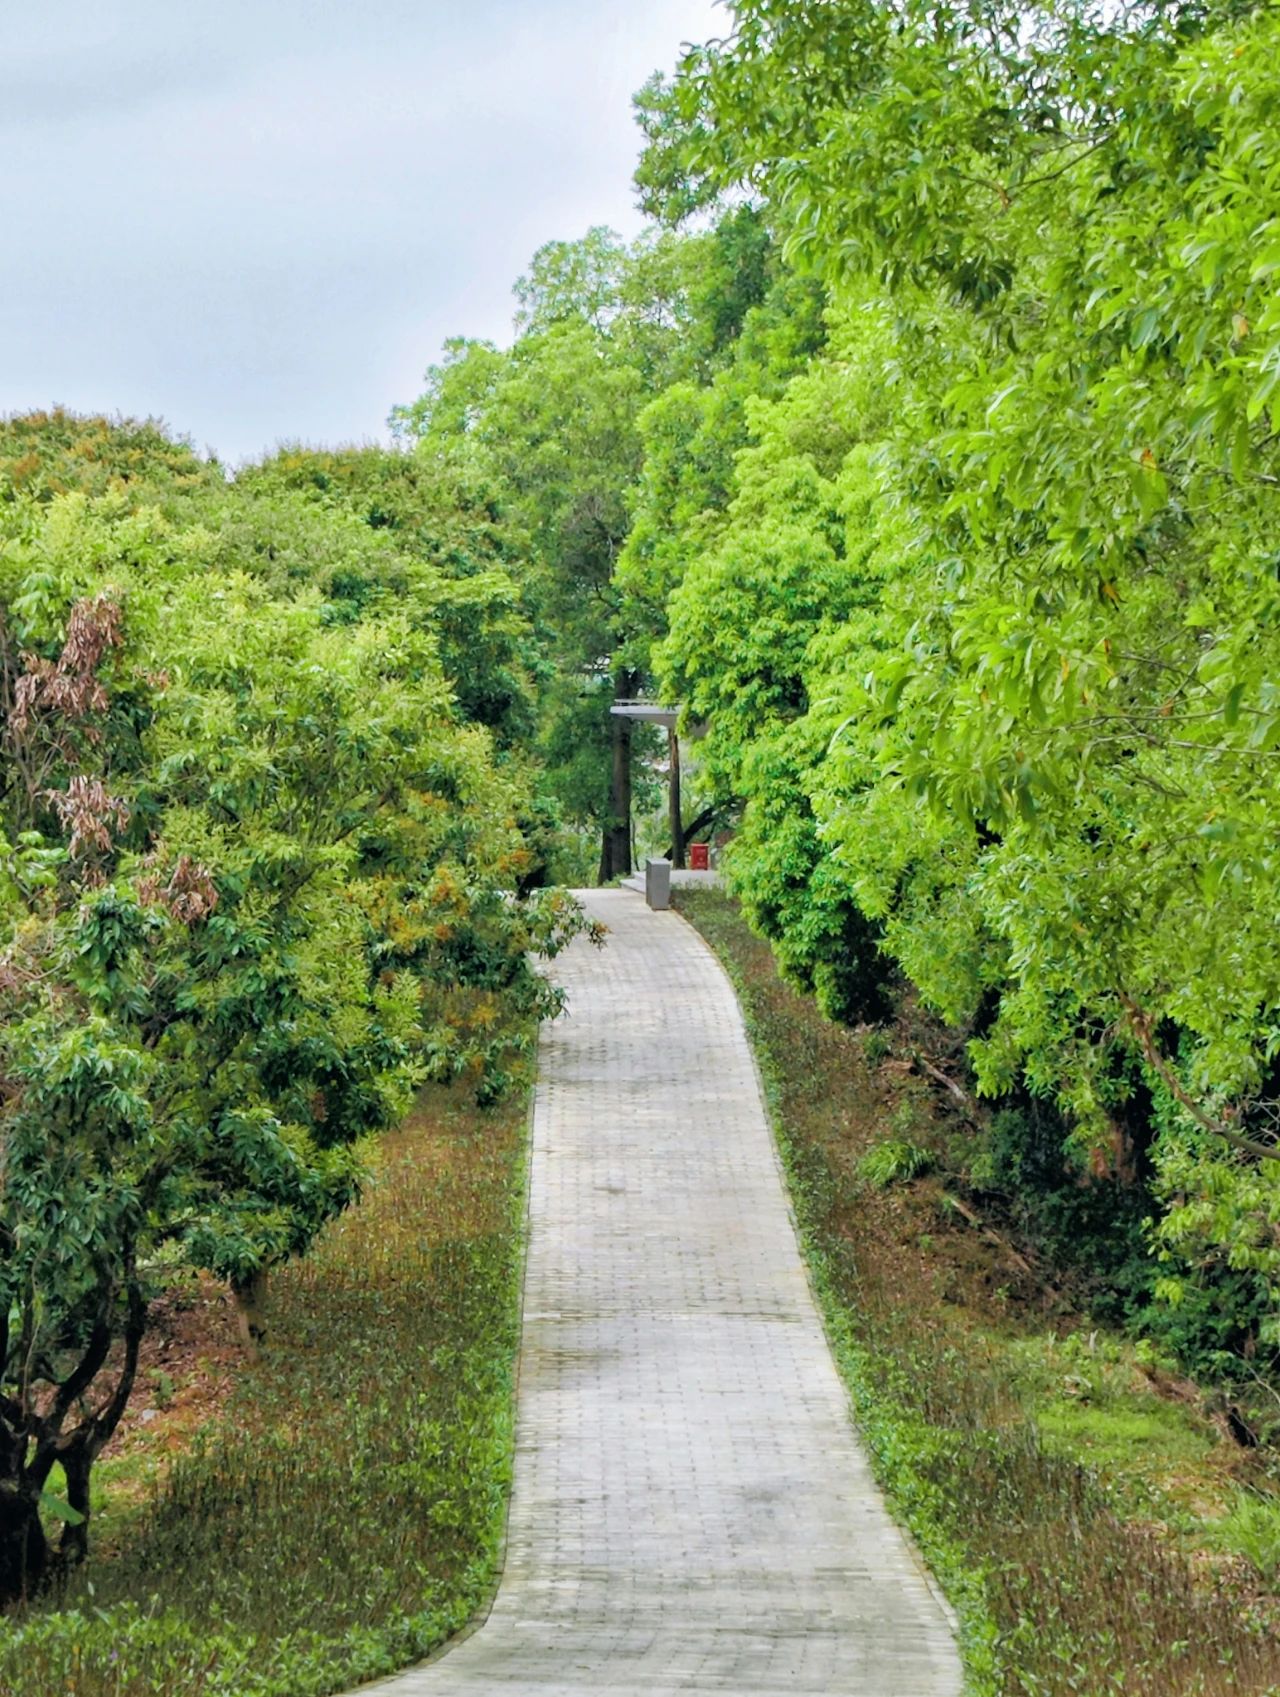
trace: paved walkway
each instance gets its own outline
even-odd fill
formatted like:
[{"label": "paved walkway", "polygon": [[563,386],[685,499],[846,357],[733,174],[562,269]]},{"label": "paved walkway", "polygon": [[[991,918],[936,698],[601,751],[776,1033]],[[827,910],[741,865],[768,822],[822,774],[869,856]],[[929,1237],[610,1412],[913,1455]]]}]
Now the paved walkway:
[{"label": "paved walkway", "polygon": [[652,914],[631,891],[591,892],[586,905],[612,929],[603,953],[579,941],[556,966],[570,993],[569,1014],[545,1030],[534,1113],[530,1239],[519,1391],[516,1471],[505,1574],[488,1622],[438,1658],[376,1689],[390,1697],[577,1697],[720,1693],[782,1697],[957,1697],[962,1677],[947,1620],[871,1481],[808,1287],[737,1004],[722,971],[695,933],[673,914]]}]

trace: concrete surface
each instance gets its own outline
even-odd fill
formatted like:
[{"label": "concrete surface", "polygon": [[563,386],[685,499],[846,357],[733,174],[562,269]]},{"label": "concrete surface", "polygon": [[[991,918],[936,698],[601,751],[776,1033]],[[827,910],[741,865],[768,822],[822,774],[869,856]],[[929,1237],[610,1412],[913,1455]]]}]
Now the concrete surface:
[{"label": "concrete surface", "polygon": [[517,1459],[504,1578],[486,1623],[429,1663],[374,1688],[387,1696],[647,1697],[710,1692],[780,1697],[957,1697],[963,1681],[948,1619],[872,1482],[806,1280],[740,1014],[728,982],[700,938],[673,913],[651,913],[635,892],[611,889],[583,898],[611,932],[603,952],[579,940],[555,967],[569,991],[569,1014],[544,1030],[533,1129],[530,1238],[518,1402]]}]

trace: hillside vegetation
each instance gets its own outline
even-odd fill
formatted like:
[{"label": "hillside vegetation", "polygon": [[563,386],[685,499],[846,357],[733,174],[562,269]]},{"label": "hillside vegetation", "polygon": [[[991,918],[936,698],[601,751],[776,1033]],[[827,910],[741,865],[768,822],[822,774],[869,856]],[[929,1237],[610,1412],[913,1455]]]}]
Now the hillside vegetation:
[{"label": "hillside vegetation", "polygon": [[856,1032],[824,1020],[813,1001],[781,981],[766,944],[751,935],[733,901],[716,891],[680,889],[677,905],[718,952],[737,989],[761,1071],[809,1262],[836,1355],[878,1477],[956,1609],[971,1694],[1118,1693],[1133,1697],[1263,1697],[1280,1687],[1280,1642],[1275,1587],[1280,1565],[1280,1516],[1269,1493],[1270,1459],[1225,1434],[1222,1409],[1146,1351],[1089,1322],[1051,1264],[1020,1249],[958,1193],[955,1159],[970,1131],[954,1100],[933,1090],[921,1064],[935,1035],[909,1007],[890,1024]]},{"label": "hillside vegetation", "polygon": [[[234,1296],[248,1354],[273,1367],[272,1283],[307,1278],[424,1085],[452,1084],[484,1123],[519,1100],[536,1022],[560,1006],[550,960],[584,922],[562,887],[614,879],[668,840],[657,735],[608,709],[647,693],[683,707],[687,832],[717,838],[742,915],[835,1041],[887,1046],[956,1117],[943,1139],[891,1124],[858,1180],[890,1191],[927,1175],[1082,1326],[1249,1458],[1243,1491],[1217,1500],[1225,1542],[1275,1577],[1280,1391],[1280,979],[1276,858],[1280,735],[1280,14],[1233,0],[935,4],[921,0],[735,0],[723,30],[638,93],[644,234],[548,241],[518,283],[512,345],[454,339],[392,416],[393,448],[284,449],[232,475],[157,424],[40,413],[0,424],[0,1590],[30,1647],[94,1566],[95,1466],[124,1419],[158,1314],[187,1279],[223,1280]],[[459,1545],[487,1573],[480,1492]],[[312,1684],[345,1675],[323,1649]],[[1194,1592],[1207,1564],[1174,1564]],[[1186,1691],[1220,1689],[1191,1666]]]}]

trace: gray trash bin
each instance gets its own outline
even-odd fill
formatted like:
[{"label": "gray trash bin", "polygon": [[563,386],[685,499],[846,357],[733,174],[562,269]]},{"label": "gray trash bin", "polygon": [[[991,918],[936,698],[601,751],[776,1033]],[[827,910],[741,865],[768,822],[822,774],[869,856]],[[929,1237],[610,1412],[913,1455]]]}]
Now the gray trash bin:
[{"label": "gray trash bin", "polygon": [[646,860],[646,900],[652,910],[667,910],[670,905],[671,862],[666,859],[659,858]]}]

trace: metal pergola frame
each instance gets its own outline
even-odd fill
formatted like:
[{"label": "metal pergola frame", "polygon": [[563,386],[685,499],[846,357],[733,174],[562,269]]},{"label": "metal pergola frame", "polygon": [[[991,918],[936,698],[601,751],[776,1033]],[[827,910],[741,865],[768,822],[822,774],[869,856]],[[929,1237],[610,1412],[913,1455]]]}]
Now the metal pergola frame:
[{"label": "metal pergola frame", "polygon": [[611,716],[661,725],[667,730],[669,759],[669,819],[672,844],[672,866],[684,870],[686,860],[681,805],[680,747],[676,727],[682,709],[637,698],[615,700],[610,709]]}]

